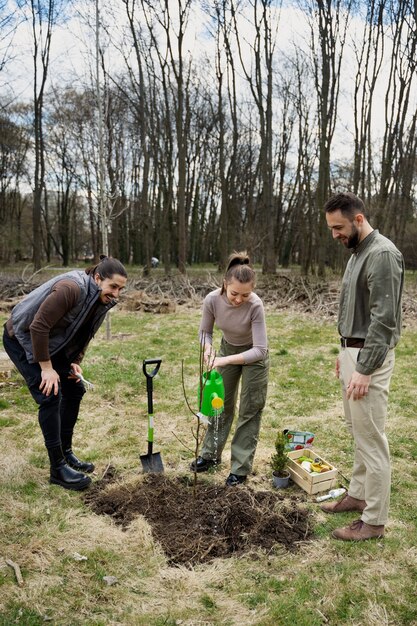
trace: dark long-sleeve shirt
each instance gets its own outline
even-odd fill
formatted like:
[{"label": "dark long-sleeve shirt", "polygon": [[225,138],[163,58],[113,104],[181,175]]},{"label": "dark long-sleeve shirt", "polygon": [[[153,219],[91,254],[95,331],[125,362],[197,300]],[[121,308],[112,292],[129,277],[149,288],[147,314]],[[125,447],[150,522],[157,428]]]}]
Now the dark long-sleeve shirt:
[{"label": "dark long-sleeve shirt", "polygon": [[373,230],[355,249],[347,265],[343,279],[341,292],[338,325],[339,334],[343,337],[352,337],[365,339],[365,343],[359,354],[356,370],[360,373],[367,375],[371,374],[382,365],[389,350],[397,345],[401,332],[401,301],[404,277],[404,264],[402,255],[392,242],[377,231]]},{"label": "dark long-sleeve shirt", "polygon": [[[30,334],[33,350],[34,362],[48,361],[50,357],[49,348],[49,339],[52,331],[56,333],[67,325],[65,318],[66,313],[75,307],[80,296],[80,288],[73,280],[63,279],[55,283],[50,293],[41,304],[30,325]],[[88,342],[91,329],[90,321],[94,318],[95,312],[101,302],[97,301],[87,315],[83,325],[70,343],[66,347],[66,352],[72,357],[70,361],[80,363],[84,355],[83,350]],[[10,318],[7,323],[7,329],[10,335],[14,335],[12,322]]]}]

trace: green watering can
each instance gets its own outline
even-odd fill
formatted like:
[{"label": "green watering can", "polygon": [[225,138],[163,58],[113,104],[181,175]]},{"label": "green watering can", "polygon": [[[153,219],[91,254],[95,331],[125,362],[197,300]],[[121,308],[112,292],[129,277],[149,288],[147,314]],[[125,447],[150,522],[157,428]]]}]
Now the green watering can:
[{"label": "green watering can", "polygon": [[200,387],[198,393],[198,398],[201,414],[206,417],[213,417],[219,414],[224,405],[224,401],[225,393],[223,379],[220,373],[215,370],[211,370],[211,371],[203,373]]}]

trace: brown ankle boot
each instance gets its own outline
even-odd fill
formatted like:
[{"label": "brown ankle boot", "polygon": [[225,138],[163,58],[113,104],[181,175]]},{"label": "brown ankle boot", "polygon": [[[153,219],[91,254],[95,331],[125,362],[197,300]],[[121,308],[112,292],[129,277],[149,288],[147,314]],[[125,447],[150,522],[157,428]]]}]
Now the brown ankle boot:
[{"label": "brown ankle boot", "polygon": [[382,538],[384,535],[384,525],[371,525],[366,523],[361,520],[356,520],[347,527],[335,529],[332,534],[333,537],[344,541],[360,541],[377,538]]},{"label": "brown ankle boot", "polygon": [[327,513],[336,513],[352,511],[356,511],[363,512],[366,506],[366,502],[352,497],[345,493],[340,500],[333,502],[327,502],[322,504],[320,508]]}]

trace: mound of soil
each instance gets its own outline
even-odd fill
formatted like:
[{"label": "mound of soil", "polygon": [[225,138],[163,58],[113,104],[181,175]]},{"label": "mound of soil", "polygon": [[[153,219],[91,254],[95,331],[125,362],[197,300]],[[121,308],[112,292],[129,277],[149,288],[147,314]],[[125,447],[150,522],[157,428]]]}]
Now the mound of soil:
[{"label": "mound of soil", "polygon": [[189,478],[170,478],[163,474],[146,474],[133,485],[111,484],[116,477],[111,474],[93,485],[85,496],[85,501],[96,513],[110,516],[119,524],[125,527],[138,515],[143,515],[151,526],[154,538],[159,541],[170,564],[192,565],[209,561],[217,557],[225,558],[259,548],[270,552],[278,542],[289,550],[295,550],[298,545],[311,537],[312,525],[309,511],[296,496],[285,496],[275,491],[256,491],[247,486],[228,487],[199,480],[195,488]]}]

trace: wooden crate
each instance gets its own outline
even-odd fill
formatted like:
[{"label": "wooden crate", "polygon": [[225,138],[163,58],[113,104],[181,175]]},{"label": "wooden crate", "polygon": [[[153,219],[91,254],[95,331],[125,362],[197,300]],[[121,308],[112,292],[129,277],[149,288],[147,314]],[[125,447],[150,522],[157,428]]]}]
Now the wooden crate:
[{"label": "wooden crate", "polygon": [[[331,489],[335,487],[337,483],[338,470],[330,463],[324,459],[322,455],[310,448],[294,450],[288,452],[288,462],[287,467],[291,475],[291,479],[310,495]],[[332,468],[328,471],[318,474],[311,474],[299,465],[296,461],[301,456],[309,457],[313,460],[319,458]]]}]

